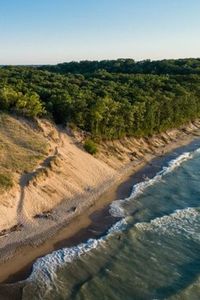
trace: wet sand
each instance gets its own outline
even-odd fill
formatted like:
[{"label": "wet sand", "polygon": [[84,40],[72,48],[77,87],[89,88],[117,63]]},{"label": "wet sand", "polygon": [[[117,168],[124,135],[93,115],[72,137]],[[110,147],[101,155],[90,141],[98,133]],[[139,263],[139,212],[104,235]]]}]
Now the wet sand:
[{"label": "wet sand", "polygon": [[[176,157],[186,151],[190,151],[196,148],[200,147],[200,139],[194,139],[196,135],[189,135],[186,139],[172,143],[160,151],[161,155],[148,161],[143,160],[139,165],[130,167],[128,172],[117,182],[108,189],[89,209],[68,224],[55,235],[53,236],[47,241],[37,247],[29,246],[23,246],[17,250],[14,256],[4,263],[0,264],[0,281],[6,283],[6,285],[0,285],[0,299],[6,299],[1,296],[6,290],[9,296],[9,286],[15,289],[15,293],[17,296],[16,289],[16,285],[10,284],[26,279],[31,272],[33,263],[37,258],[63,247],[69,247],[85,241],[89,238],[96,238],[102,235],[111,225],[118,220],[109,215],[109,204],[114,200],[127,198],[130,195],[133,185],[144,180],[145,177],[152,177],[170,160]],[[21,290],[21,283],[18,287],[18,291]],[[9,299],[14,299],[16,298],[6,298]]]},{"label": "wet sand", "polygon": [[[160,156],[152,160],[143,167],[138,166],[137,172],[134,167],[122,180],[114,185],[99,198],[95,205],[91,207],[82,215],[76,218],[49,240],[37,247],[27,246],[23,247],[17,251],[16,255],[1,266],[1,271],[0,278],[6,283],[12,283],[26,278],[31,272],[33,262],[38,258],[54,250],[64,247],[69,247],[85,241],[89,238],[96,238],[104,233],[111,225],[118,220],[109,215],[109,204],[113,201],[119,199],[124,199],[130,195],[133,185],[144,180],[145,177],[153,177],[162,167],[165,164],[173,158],[185,151],[190,151],[200,145],[200,139],[194,141],[190,144],[179,148],[165,156]],[[9,276],[5,277],[7,273]]]}]

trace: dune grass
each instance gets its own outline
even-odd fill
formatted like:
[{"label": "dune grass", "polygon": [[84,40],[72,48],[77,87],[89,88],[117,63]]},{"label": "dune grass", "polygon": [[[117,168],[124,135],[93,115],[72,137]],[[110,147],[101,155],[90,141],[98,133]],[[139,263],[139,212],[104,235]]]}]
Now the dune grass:
[{"label": "dune grass", "polygon": [[3,189],[8,189],[12,187],[13,186],[13,182],[11,176],[8,174],[0,174],[0,190]]},{"label": "dune grass", "polygon": [[16,174],[19,174],[33,170],[37,163],[41,160],[47,155],[48,151],[48,146],[47,142],[43,136],[30,124],[22,119],[19,119],[9,115],[0,112],[0,191],[9,189],[13,186],[14,182],[17,177]]}]

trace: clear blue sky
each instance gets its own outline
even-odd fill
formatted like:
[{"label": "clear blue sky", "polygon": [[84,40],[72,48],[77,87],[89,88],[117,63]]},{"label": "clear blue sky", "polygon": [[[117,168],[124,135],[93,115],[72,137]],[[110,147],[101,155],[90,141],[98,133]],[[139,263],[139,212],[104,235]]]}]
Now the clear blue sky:
[{"label": "clear blue sky", "polygon": [[200,57],[200,0],[0,0],[0,64],[31,64],[54,63],[66,61],[88,59],[110,59],[130,57],[137,60],[150,58],[151,59],[189,57]]}]

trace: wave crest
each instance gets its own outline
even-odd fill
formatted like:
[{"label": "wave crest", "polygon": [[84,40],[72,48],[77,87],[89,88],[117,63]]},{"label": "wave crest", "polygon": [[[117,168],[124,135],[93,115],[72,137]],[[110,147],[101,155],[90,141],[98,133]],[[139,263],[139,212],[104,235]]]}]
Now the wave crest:
[{"label": "wave crest", "polygon": [[166,215],[162,217],[156,218],[152,220],[148,223],[149,222],[143,222],[135,224],[135,226],[138,230],[143,231],[156,232],[160,234],[170,235],[174,236],[178,236],[180,233],[180,236],[185,236],[185,238],[190,239],[196,240],[196,241],[200,242],[200,238],[198,233],[200,229],[200,212],[199,208],[191,208],[189,207],[185,209],[177,210],[173,213],[169,215]]},{"label": "wave crest", "polygon": [[200,150],[200,149],[195,150],[197,151],[191,152],[185,152],[175,159],[171,160],[168,164],[168,166],[162,168],[162,170],[156,174],[153,178],[149,179],[148,178],[144,181],[134,185],[132,191],[131,195],[127,198],[123,200],[119,200],[113,201],[111,205],[110,206],[110,214],[115,217],[124,217],[128,215],[128,214],[123,207],[123,205],[127,202],[132,201],[141,194],[149,187],[162,180],[164,176],[172,172],[177,168],[182,165],[183,162],[188,161],[188,160],[193,158],[194,153],[195,153]]},{"label": "wave crest", "polygon": [[38,259],[33,265],[33,270],[31,274],[26,281],[29,282],[39,282],[41,287],[42,286],[50,287],[56,275],[57,270],[66,264],[71,263],[76,259],[99,247],[104,247],[104,245],[108,240],[112,236],[119,232],[121,232],[127,228],[128,220],[126,217],[113,225],[108,231],[106,235],[98,239],[89,239],[86,243],[82,243],[76,246],[68,248],[64,248],[53,252],[45,256]]}]

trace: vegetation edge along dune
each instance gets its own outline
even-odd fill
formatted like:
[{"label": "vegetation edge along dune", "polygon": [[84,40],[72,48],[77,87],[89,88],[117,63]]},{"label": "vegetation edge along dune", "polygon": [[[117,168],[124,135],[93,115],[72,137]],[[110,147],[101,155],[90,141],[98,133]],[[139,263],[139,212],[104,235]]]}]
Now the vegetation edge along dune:
[{"label": "vegetation edge along dune", "polygon": [[148,61],[136,62],[132,60],[124,60],[93,62],[67,63],[54,66],[6,66],[0,67],[0,204],[0,246],[2,260],[16,246],[26,241],[33,242],[35,237],[53,228],[58,229],[89,206],[114,182],[128,170],[138,167],[156,155],[160,155],[182,143],[186,143],[191,137],[190,133],[198,135],[200,108],[199,94],[200,78],[200,59],[186,59],[184,60],[168,60],[153,62]]},{"label": "vegetation edge along dune", "polygon": [[[194,134],[199,135],[200,122],[196,121],[178,129],[174,129],[148,138],[124,138],[113,141],[107,140],[98,144],[99,150],[95,157],[84,150],[84,135],[79,131],[72,131],[66,128],[58,127],[46,119],[38,119],[34,123],[20,117],[3,114],[1,116],[7,124],[0,127],[0,134],[7,134],[7,139],[4,140],[6,145],[8,140],[13,142],[12,147],[20,147],[20,153],[10,151],[9,155],[14,162],[16,158],[19,163],[27,164],[23,155],[29,153],[34,156],[33,146],[37,152],[37,161],[32,162],[31,168],[23,170],[23,164],[21,171],[14,169],[11,163],[10,168],[13,178],[13,187],[0,193],[0,216],[1,260],[8,258],[16,247],[24,243],[40,243],[48,236],[63,226],[77,215],[83,212],[86,208],[94,203],[100,195],[122,176],[131,168],[131,170],[150,160],[153,156],[162,154],[176,146],[178,142],[185,143]],[[22,136],[23,140],[15,139],[12,135],[14,127],[16,137]],[[1,155],[1,167],[6,158]],[[27,143],[25,137],[28,129]]]}]

